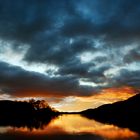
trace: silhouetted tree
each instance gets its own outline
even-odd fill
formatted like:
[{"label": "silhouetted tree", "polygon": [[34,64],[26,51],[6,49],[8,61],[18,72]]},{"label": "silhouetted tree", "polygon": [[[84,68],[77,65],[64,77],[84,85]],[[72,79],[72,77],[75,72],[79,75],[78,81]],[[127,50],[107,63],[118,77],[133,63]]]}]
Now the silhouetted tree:
[{"label": "silhouetted tree", "polygon": [[45,100],[36,100],[33,99],[29,100],[29,103],[33,105],[34,109],[37,110],[49,107],[51,108]]}]

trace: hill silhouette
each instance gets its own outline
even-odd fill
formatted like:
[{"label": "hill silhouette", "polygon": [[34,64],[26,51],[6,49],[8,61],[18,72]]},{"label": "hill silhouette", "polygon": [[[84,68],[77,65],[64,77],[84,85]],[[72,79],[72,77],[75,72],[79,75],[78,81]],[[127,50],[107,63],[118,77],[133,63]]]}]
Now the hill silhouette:
[{"label": "hill silhouette", "polygon": [[91,119],[94,119],[101,122],[106,123],[117,125],[117,126],[122,127],[130,128],[131,130],[136,131],[140,133],[140,94],[138,94],[124,101],[120,101],[112,104],[109,104],[103,105],[95,109],[89,109],[81,112],[82,115]]},{"label": "hill silhouette", "polygon": [[40,128],[47,124],[54,118],[58,116],[59,112],[58,112],[50,107],[50,106],[43,101],[37,100],[39,101],[30,100],[29,102],[23,101],[25,102],[17,101],[2,100],[1,102],[0,100],[0,126],[10,126],[21,127],[25,127],[25,126],[31,129],[34,128]]}]

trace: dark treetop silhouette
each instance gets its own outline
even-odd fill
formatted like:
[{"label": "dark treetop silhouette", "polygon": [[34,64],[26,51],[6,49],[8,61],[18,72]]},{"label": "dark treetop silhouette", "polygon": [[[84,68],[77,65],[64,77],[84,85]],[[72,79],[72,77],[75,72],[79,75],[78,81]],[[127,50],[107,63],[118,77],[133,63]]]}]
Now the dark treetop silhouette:
[{"label": "dark treetop silhouette", "polygon": [[2,100],[4,101],[0,101],[0,126],[9,126],[22,127],[26,126],[31,129],[34,128],[39,128],[43,126],[41,125],[45,125],[48,124],[51,120],[51,119],[55,118],[58,114],[58,112],[50,107],[50,106],[43,101],[37,101],[31,100],[28,102],[11,101],[7,100]]},{"label": "dark treetop silhouette", "polygon": [[136,131],[140,133],[140,94],[138,94],[124,101],[120,101],[112,104],[109,104],[103,105],[95,109],[89,109],[81,112],[81,114],[91,119],[96,119],[96,120],[104,123],[108,123],[117,125],[121,127],[127,127],[134,131]]}]

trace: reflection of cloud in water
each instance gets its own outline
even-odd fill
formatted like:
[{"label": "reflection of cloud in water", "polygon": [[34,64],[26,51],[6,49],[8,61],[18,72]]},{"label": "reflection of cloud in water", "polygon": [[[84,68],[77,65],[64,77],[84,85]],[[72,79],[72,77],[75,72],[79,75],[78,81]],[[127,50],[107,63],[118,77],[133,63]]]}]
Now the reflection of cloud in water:
[{"label": "reflection of cloud in water", "polygon": [[[75,136],[79,135],[87,137],[84,139],[88,139],[88,137],[84,135],[89,135],[87,136],[93,135],[94,137],[94,139],[92,140],[96,140],[95,136],[99,136],[101,138],[105,138],[109,140],[124,140],[128,139],[135,140],[138,138],[138,134],[129,130],[130,129],[124,128],[120,128],[113,125],[111,125],[103,124],[93,120],[89,120],[88,118],[83,117],[79,115],[63,115],[53,120],[47,125],[42,128],[38,129],[32,129],[32,131],[29,131],[29,129],[25,127],[26,128],[7,128],[7,133],[13,134],[11,133],[26,135],[31,137],[38,136],[42,137],[43,136],[53,137],[57,135],[66,136],[75,135]],[[6,131],[2,131],[6,134]],[[82,136],[81,138],[83,138]]]}]

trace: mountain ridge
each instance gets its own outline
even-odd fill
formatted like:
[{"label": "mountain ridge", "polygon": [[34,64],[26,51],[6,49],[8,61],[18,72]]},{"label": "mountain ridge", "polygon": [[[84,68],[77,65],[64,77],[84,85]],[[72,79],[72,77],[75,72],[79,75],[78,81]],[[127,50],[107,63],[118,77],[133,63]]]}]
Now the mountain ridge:
[{"label": "mountain ridge", "polygon": [[132,130],[140,132],[140,94],[137,94],[133,96],[126,100],[113,103],[114,104],[109,104],[103,105],[97,108],[93,109],[89,109],[81,112],[82,115],[91,119],[94,119],[101,122],[105,123],[114,124],[120,127],[124,127],[129,128]]}]

